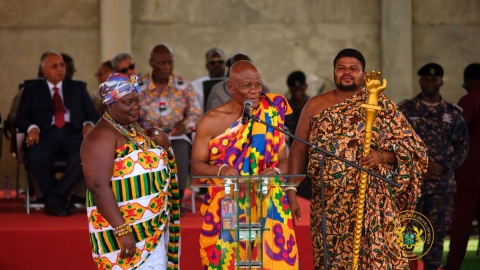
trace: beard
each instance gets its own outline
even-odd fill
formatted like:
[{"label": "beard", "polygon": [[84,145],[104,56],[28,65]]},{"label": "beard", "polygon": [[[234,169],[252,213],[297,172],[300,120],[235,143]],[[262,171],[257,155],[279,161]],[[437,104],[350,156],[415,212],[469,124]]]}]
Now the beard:
[{"label": "beard", "polygon": [[336,83],[336,86],[338,90],[347,91],[352,91],[356,90],[362,86],[360,85],[356,85],[358,84],[353,83],[350,85],[343,85],[342,83],[338,83],[337,85]]},{"label": "beard", "polygon": [[[344,76],[337,78],[335,78],[335,84],[338,90],[346,91],[351,92],[355,91],[361,88],[362,86],[361,84],[357,84],[354,77],[353,76],[345,75]],[[344,78],[347,77],[352,80],[350,85],[343,84],[343,78]]]}]

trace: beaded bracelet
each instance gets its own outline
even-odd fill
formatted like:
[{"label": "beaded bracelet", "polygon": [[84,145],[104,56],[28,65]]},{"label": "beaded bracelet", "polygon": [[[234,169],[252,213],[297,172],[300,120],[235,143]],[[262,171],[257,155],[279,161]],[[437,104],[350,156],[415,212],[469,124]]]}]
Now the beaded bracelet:
[{"label": "beaded bracelet", "polygon": [[228,167],[230,165],[226,164],[222,164],[219,168],[217,174],[217,176],[220,176],[221,171],[224,167]]},{"label": "beaded bracelet", "polygon": [[132,233],[132,229],[130,225],[128,223],[124,223],[124,224],[118,226],[113,229],[116,236],[118,237],[123,236],[129,233]]}]

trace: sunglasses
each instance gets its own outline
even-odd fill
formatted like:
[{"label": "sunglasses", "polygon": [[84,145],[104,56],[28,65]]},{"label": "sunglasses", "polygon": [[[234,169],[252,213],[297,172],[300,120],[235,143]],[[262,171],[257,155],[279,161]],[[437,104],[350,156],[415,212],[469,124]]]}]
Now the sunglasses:
[{"label": "sunglasses", "polygon": [[223,60],[212,60],[208,62],[210,65],[216,65],[214,64],[222,65],[226,62]]},{"label": "sunglasses", "polygon": [[128,72],[128,70],[132,70],[135,69],[135,63],[130,64],[128,67],[127,67],[120,70],[118,71],[123,74],[124,74]]}]

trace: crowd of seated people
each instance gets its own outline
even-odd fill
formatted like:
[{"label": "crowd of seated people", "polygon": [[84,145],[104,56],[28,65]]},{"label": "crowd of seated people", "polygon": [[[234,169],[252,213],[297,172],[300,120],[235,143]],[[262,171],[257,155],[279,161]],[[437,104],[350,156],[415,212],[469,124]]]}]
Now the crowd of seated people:
[{"label": "crowd of seated people", "polygon": [[[11,140],[10,152],[15,155],[19,151],[24,151],[25,165],[35,188],[31,191],[39,201],[44,204],[44,214],[56,216],[67,216],[75,213],[80,206],[84,205],[86,188],[82,174],[79,153],[80,145],[84,137],[104,112],[105,108],[95,90],[98,85],[90,86],[90,95],[86,83],[73,79],[76,70],[73,59],[69,54],[46,51],[41,55],[36,78],[21,82],[10,107],[9,113],[4,121],[4,135]],[[162,129],[168,133],[177,161],[179,186],[181,199],[191,180],[190,160],[196,125],[203,114],[230,100],[231,93],[227,86],[230,66],[241,60],[251,61],[250,57],[242,53],[235,53],[227,58],[223,50],[217,47],[206,50],[203,68],[199,63],[198,68],[207,70],[208,74],[191,81],[177,74],[174,68],[174,50],[166,44],[157,44],[151,51],[148,61],[151,70],[142,75],[132,54],[128,52],[120,52],[109,60],[101,62],[95,74],[99,85],[113,73],[120,73],[127,76],[138,75],[141,91],[140,96],[141,108],[138,122],[146,129],[154,127]],[[296,125],[303,107],[310,97],[306,95],[307,78],[304,72],[297,70],[288,74],[286,81],[289,97],[288,101],[293,110],[292,114],[286,117],[285,125],[288,132],[295,134]],[[64,159],[67,163],[60,177],[51,169],[53,163],[59,158]],[[310,198],[311,194],[309,178],[298,189],[299,195]],[[16,149],[15,132],[25,133],[25,140],[21,149]],[[279,89],[270,89],[263,84],[263,92],[285,92]],[[470,77],[475,79],[479,76],[473,73]],[[181,216],[186,213],[181,207]],[[290,145],[292,139],[288,137]]]}]

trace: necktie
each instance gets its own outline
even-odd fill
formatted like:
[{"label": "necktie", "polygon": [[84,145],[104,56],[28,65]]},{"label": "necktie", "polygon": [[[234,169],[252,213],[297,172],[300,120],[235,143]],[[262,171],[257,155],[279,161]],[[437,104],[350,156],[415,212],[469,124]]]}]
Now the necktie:
[{"label": "necktie", "polygon": [[59,89],[56,87],[53,88],[54,92],[53,99],[55,112],[54,110],[54,124],[59,128],[63,128],[65,124],[65,119],[64,117],[65,111],[62,100],[59,93],[58,94]]}]

